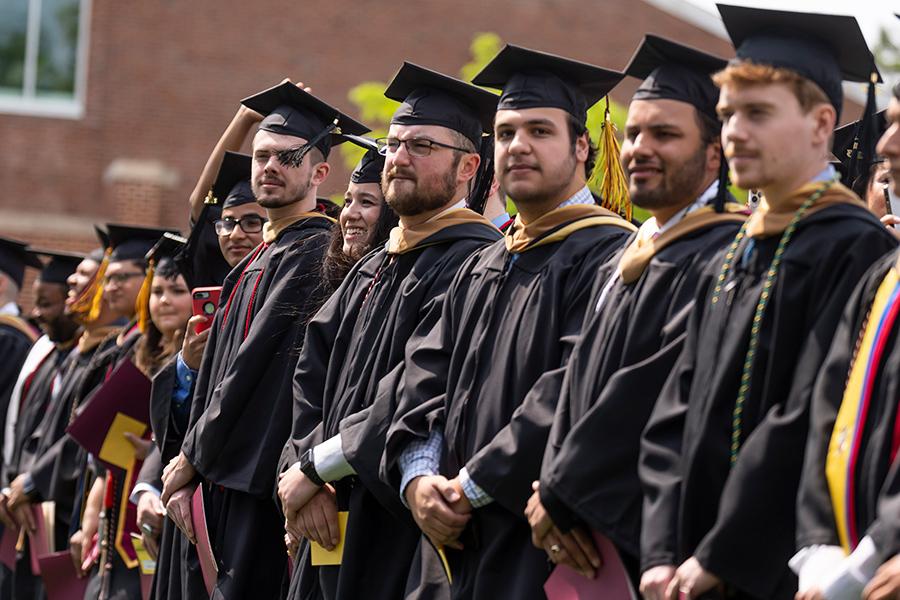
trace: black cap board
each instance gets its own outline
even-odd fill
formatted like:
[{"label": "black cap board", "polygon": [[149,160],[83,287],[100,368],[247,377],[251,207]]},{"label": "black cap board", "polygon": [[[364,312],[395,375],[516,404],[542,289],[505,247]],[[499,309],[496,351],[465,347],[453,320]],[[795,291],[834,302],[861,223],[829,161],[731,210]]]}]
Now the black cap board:
[{"label": "black cap board", "polygon": [[164,259],[173,259],[178,253],[182,251],[187,242],[187,239],[177,234],[169,232],[165,232],[145,255],[144,260],[158,262]]},{"label": "black cap board", "polygon": [[251,168],[252,158],[248,155],[234,152],[226,151],[224,156],[215,181],[212,187],[212,193],[218,203],[224,208],[230,208],[254,202],[255,198],[250,185]]},{"label": "black cap board", "polygon": [[110,261],[132,260],[144,260],[146,255],[162,236],[168,232],[177,234],[178,231],[138,226],[108,223],[106,227],[112,251],[110,257]]},{"label": "black cap board", "polygon": [[843,99],[841,81],[869,82],[873,72],[880,80],[873,56],[855,18],[850,16],[798,12],[716,4],[728,33],[736,49],[736,61],[748,60],[754,63],[789,69],[814,82],[824,91],[840,116]]},{"label": "black cap board", "polygon": [[17,287],[21,287],[24,280],[24,276],[26,267],[30,267],[39,269],[43,266],[40,260],[33,254],[27,250],[27,244],[13,239],[0,237],[0,272],[4,273],[15,283]]},{"label": "black cap board", "polygon": [[[447,127],[464,135],[472,142],[482,158],[480,171],[485,170],[484,152],[492,147],[490,134],[493,130],[493,122],[499,98],[496,94],[470,84],[406,61],[392,81],[385,93],[387,97],[401,101],[401,105],[395,113],[391,122],[406,125],[427,124]],[[470,197],[470,206],[474,200]]]},{"label": "black cap board", "polygon": [[378,146],[376,142],[370,138],[359,136],[345,135],[346,140],[366,150],[365,154],[361,158],[351,174],[350,181],[353,183],[365,184],[366,183],[380,183],[385,160],[384,156],[378,152]]},{"label": "black cap board", "polygon": [[80,263],[85,259],[84,255],[72,252],[54,251],[33,248],[29,248],[30,252],[39,257],[43,257],[47,259],[40,271],[39,279],[43,282],[67,285],[67,281],[70,275],[74,273]]},{"label": "black cap board", "polygon": [[342,132],[359,135],[369,132],[367,127],[313,95],[299,88],[291,82],[284,82],[242,100],[241,104],[265,116],[258,129],[274,133],[298,137],[310,142],[324,133],[329,126],[337,120],[337,128],[317,141],[314,145],[327,158],[331,147],[344,141],[333,134]]},{"label": "black cap board", "polygon": [[383,95],[400,103],[391,120],[391,124],[408,125],[436,125],[446,127],[462,134],[478,147],[483,133],[491,132],[498,99],[496,94],[457,79],[409,62],[404,62],[389,84]]},{"label": "black cap board", "polygon": [[647,34],[624,70],[625,74],[643,80],[633,96],[633,100],[671,99],[691,104],[701,112],[713,118],[717,118],[716,107],[719,95],[718,87],[712,82],[711,75],[727,66],[725,59],[653,34]]},{"label": "black cap board", "polygon": [[496,110],[513,110],[533,108],[558,108],[570,113],[582,127],[586,122],[587,110],[618,84],[625,75],[621,72],[539,51],[508,44],[472,79],[475,85],[503,89]]}]

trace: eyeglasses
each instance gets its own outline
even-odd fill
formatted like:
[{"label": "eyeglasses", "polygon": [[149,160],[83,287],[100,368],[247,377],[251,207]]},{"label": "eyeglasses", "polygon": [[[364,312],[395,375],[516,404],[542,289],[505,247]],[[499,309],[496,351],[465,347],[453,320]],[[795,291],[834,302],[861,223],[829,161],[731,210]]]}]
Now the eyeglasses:
[{"label": "eyeglasses", "polygon": [[445,148],[459,151],[465,153],[470,153],[471,151],[467,149],[450,145],[425,138],[411,138],[403,140],[393,137],[383,137],[375,140],[378,147],[379,154],[384,155],[396,153],[399,149],[401,145],[405,145],[408,153],[414,157],[421,158],[429,156],[435,147]]},{"label": "eyeglasses", "polygon": [[235,229],[238,225],[243,232],[250,234],[261,232],[264,224],[268,219],[252,214],[246,215],[238,219],[234,219],[230,217],[219,219],[214,222],[216,234],[219,236],[229,236]]},{"label": "eyeglasses", "polygon": [[103,281],[104,286],[113,282],[118,285],[122,285],[130,279],[138,277],[145,277],[145,273],[141,272],[126,272],[124,273],[117,273],[104,276]]}]

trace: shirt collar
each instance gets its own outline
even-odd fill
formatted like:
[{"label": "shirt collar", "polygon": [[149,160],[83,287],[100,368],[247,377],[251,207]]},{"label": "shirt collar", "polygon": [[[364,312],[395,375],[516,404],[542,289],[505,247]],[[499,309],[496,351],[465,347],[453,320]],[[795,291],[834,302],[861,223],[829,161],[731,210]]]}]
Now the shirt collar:
[{"label": "shirt collar", "polygon": [[651,217],[641,225],[640,230],[641,237],[645,238],[660,234],[672,228],[689,214],[705,206],[715,198],[718,192],[719,186],[719,180],[714,180],[706,190],[692,203],[680,210],[667,221],[662,227],[658,226],[657,222],[655,217]]},{"label": "shirt collar", "polygon": [[837,179],[837,173],[833,165],[827,164],[825,169],[815,176],[812,181],[815,182],[819,182],[832,181]]},{"label": "shirt collar", "polygon": [[13,302],[10,302],[0,307],[0,314],[18,316],[20,315],[20,311],[17,305]]},{"label": "shirt collar", "polygon": [[491,221],[494,226],[499,229],[508,222],[511,218],[508,212],[505,212],[500,215],[496,217]]},{"label": "shirt collar", "polygon": [[426,222],[431,222],[440,218],[447,213],[454,210],[466,207],[466,200],[465,198],[429,218]]},{"label": "shirt collar", "polygon": [[595,204],[594,198],[587,186],[584,186],[569,198],[560,204],[557,208],[561,208],[567,206],[579,204]]}]

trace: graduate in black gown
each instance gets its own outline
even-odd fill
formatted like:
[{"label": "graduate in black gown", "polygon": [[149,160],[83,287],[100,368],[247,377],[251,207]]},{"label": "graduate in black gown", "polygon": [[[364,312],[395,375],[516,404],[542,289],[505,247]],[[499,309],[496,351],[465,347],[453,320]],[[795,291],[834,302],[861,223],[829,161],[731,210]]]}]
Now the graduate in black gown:
[{"label": "graduate in black gown", "polygon": [[80,517],[71,518],[76,503],[76,483],[84,470],[85,454],[77,444],[64,433],[70,421],[73,411],[101,380],[101,373],[95,368],[94,357],[115,346],[115,339],[122,326],[115,324],[120,318],[101,303],[96,314],[92,318],[90,312],[96,293],[97,273],[105,254],[102,248],[91,253],[80,262],[70,278],[68,296],[65,302],[65,310],[83,329],[78,341],[61,366],[56,398],[27,443],[33,445],[33,461],[10,483],[12,504],[36,503],[47,501],[55,502],[56,510],[54,535],[57,549],[64,549],[68,544],[69,538],[80,526]]},{"label": "graduate in black gown", "polygon": [[[40,260],[27,251],[27,244],[7,238],[0,238],[0,355],[3,359],[0,369],[0,415],[7,415],[9,400],[25,360],[32,345],[39,337],[39,332],[21,316],[21,312],[17,304],[17,299],[23,283],[27,267],[42,268]],[[4,431],[0,431],[0,446],[2,448]]]},{"label": "graduate in black gown", "polygon": [[686,322],[699,277],[710,258],[732,240],[746,216],[745,207],[734,203],[727,191],[715,105],[719,94],[709,75],[725,66],[725,60],[656,36],[647,35],[624,72],[643,81],[630,102],[621,161],[628,176],[630,201],[652,214],[626,246],[598,271],[580,335],[570,357],[542,466],[540,488],[529,502],[528,514],[535,542],[556,562],[563,562],[593,575],[594,568],[574,562],[563,532],[597,530],[612,539],[637,583],[642,495],[637,470],[641,434],[660,390],[683,345]]},{"label": "graduate in black gown", "polygon": [[[33,464],[41,436],[40,426],[45,415],[60,398],[61,369],[80,335],[79,325],[64,311],[68,290],[67,281],[84,256],[46,251],[33,252],[37,255],[48,258],[34,283],[35,299],[32,315],[52,344],[26,376],[15,405],[9,407],[6,422],[8,432],[4,449],[3,483],[4,489],[19,474]],[[31,571],[29,540],[26,540],[13,574],[13,594],[15,598],[39,598],[44,595],[39,579]],[[0,513],[6,526],[14,527],[29,522],[26,505],[20,505],[10,518]],[[55,541],[64,543],[64,539]]]},{"label": "graduate in black gown", "polygon": [[644,434],[640,470],[645,496],[641,545],[642,588],[646,597],[657,598],[678,593],[693,599],[704,594],[744,598],[793,598],[798,583],[787,562],[794,553],[795,504],[808,427],[810,392],[846,302],[863,273],[897,243],[854,193],[836,181],[833,168],[827,163],[829,140],[842,103],[841,79],[869,80],[874,64],[854,18],[718,6],[737,51],[737,59],[713,78],[721,88],[717,110],[723,122],[722,139],[736,185],[761,190],[764,198],[727,249],[712,261],[700,284],[688,324],[685,346],[656,404]]},{"label": "graduate in black gown", "polygon": [[[197,333],[195,328],[213,317],[196,316],[191,319],[184,332],[184,341],[180,352],[163,366],[153,378],[150,411],[156,449],[145,461],[131,498],[138,508],[137,519],[145,545],[157,562],[153,585],[153,596],[156,600],[200,597],[206,594],[196,548],[172,520],[161,518],[158,498],[161,491],[163,466],[179,453],[187,429],[194,383],[209,333],[208,329]],[[213,225],[221,255],[233,268],[261,242],[263,225],[267,220],[264,210],[256,202],[250,187],[251,157],[226,151],[210,194],[222,213]],[[188,243],[174,257],[178,270],[192,288],[197,286],[191,276],[202,282],[209,281],[215,276],[192,254],[191,239],[195,239],[196,231],[192,231]]]},{"label": "graduate in black gown", "polygon": [[[800,550],[790,563],[799,576],[800,599],[859,597],[880,566],[900,551],[900,514],[897,510],[897,451],[900,446],[897,379],[900,343],[896,318],[900,304],[900,267],[896,251],[876,263],[863,278],[847,305],[814,388],[811,409],[811,424],[797,506],[797,543]],[[858,127],[843,145],[856,147],[866,177],[877,158],[876,143],[885,128],[878,121],[881,115],[872,115],[876,122],[868,129]],[[900,96],[895,95],[891,105],[893,119],[900,123]],[[885,136],[882,148],[897,147],[897,135]],[[837,140],[835,154],[847,162],[853,158],[852,153],[837,152]],[[894,181],[894,191],[900,191],[900,182]]]},{"label": "graduate in black gown", "polygon": [[[91,456],[79,479],[78,488],[88,492],[88,498],[73,509],[80,517],[82,548],[92,548],[95,532],[99,551],[98,561],[89,568],[90,578],[85,596],[87,600],[127,599],[140,596],[139,560],[130,535],[138,533],[135,508],[128,500],[149,445],[131,436],[130,440],[135,448],[135,459],[130,469],[111,466]],[[115,345],[95,356],[92,365],[99,388],[124,361],[129,360],[137,364],[136,351],[140,345],[146,344],[142,337],[147,328],[148,315],[146,306],[149,287],[144,284],[152,269],[147,255],[162,236],[175,233],[161,229],[108,223],[109,248],[101,269],[101,301],[117,316],[128,321],[115,340]]]},{"label": "graduate in black gown", "polygon": [[386,466],[419,526],[437,546],[444,546],[450,568],[452,598],[544,598],[542,586],[550,571],[544,554],[531,545],[529,528],[523,512],[538,473],[557,400],[557,392],[566,361],[579,331],[598,267],[624,245],[634,225],[596,204],[585,183],[592,152],[585,124],[586,110],[623,78],[621,73],[514,46],[506,46],[472,82],[502,90],[494,125],[496,174],[500,184],[519,210],[504,239],[478,251],[464,263],[449,287],[440,318],[429,331],[418,332],[408,352],[396,416],[388,438]]},{"label": "graduate in black gown", "polygon": [[[491,222],[465,206],[479,168],[478,150],[484,132],[491,128],[497,96],[469,84],[406,62],[385,90],[386,97],[401,101],[383,143],[386,156],[375,155],[354,180],[377,184],[384,180],[384,198],[400,219],[387,244],[363,257],[310,323],[294,379],[294,428],[282,461],[285,470],[278,487],[289,530],[332,548],[335,539],[321,539],[315,531],[316,514],[327,513],[333,530],[337,524],[337,511],[348,511],[341,565],[313,567],[303,555],[294,571],[290,598],[305,598],[315,586],[323,598],[403,598],[407,586],[419,588],[419,569],[413,567],[422,534],[394,491],[379,479],[381,454],[395,404],[392,393],[402,366],[407,341],[418,328],[430,328],[441,312],[443,296],[458,267],[475,251],[501,238]],[[442,587],[418,594],[422,598],[442,594]]]},{"label": "graduate in black gown", "polygon": [[363,134],[367,129],[319,99],[287,82],[244,100],[243,104],[265,116],[253,141],[252,185],[257,201],[269,213],[263,242],[227,277],[196,382],[189,426],[180,453],[164,470],[162,500],[170,516],[185,531],[191,497],[199,481],[203,485],[209,531],[219,575],[214,598],[276,597],[286,563],[283,520],[273,499],[278,459],[291,429],[291,381],[308,319],[319,304],[320,267],[332,221],[316,210],[316,191],[331,169],[326,161],[335,133]]}]

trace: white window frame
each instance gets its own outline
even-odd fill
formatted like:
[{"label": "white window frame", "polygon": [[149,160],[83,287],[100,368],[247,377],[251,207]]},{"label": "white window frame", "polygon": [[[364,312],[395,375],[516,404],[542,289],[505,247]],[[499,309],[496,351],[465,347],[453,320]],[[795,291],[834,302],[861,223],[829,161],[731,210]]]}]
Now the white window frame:
[{"label": "white window frame", "polygon": [[90,27],[91,0],[79,0],[79,26],[75,65],[75,84],[73,97],[68,99],[52,98],[41,98],[36,95],[37,69],[37,55],[39,47],[40,23],[42,0],[29,0],[23,89],[24,93],[20,96],[0,96],[0,113],[20,115],[75,119],[80,119],[84,116],[86,99]]}]

